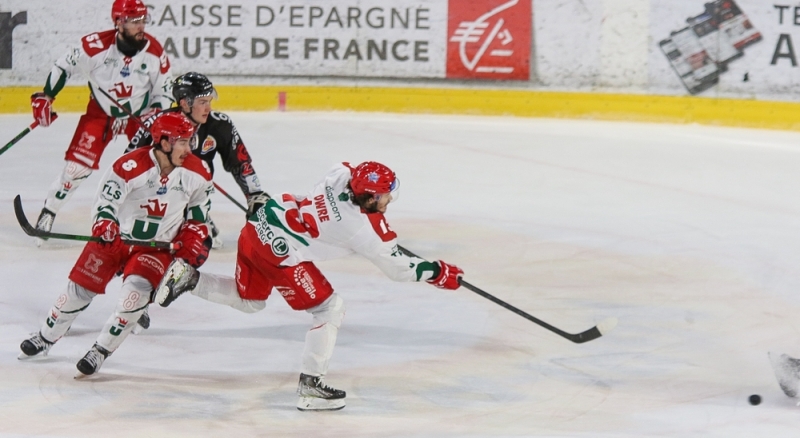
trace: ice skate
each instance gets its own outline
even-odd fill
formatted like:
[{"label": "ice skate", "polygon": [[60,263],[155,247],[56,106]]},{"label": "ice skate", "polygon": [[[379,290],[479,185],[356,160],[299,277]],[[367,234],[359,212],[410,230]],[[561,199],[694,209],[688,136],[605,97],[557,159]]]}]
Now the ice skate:
[{"label": "ice skate", "polygon": [[96,344],[95,344],[76,365],[79,372],[75,377],[77,379],[92,375],[96,373],[102,365],[104,361],[110,354],[110,352]]},{"label": "ice skate", "polygon": [[136,335],[140,334],[143,330],[149,329],[150,324],[150,320],[149,313],[147,307],[146,307],[143,314],[141,315],[137,321],[137,325],[132,329],[132,334]]},{"label": "ice skate", "polygon": [[775,353],[768,353],[775,375],[780,387],[787,396],[795,399],[800,391],[800,359],[796,359],[784,354],[778,355]]},{"label": "ice skate", "polygon": [[23,341],[20,345],[21,352],[17,359],[24,360],[36,357],[45,357],[54,343],[46,340],[41,336],[41,333],[37,333],[30,338]]},{"label": "ice skate", "polygon": [[157,287],[155,300],[163,307],[167,307],[184,292],[192,290],[196,286],[199,279],[199,272],[183,260],[178,258],[173,261],[168,268],[166,273]]},{"label": "ice skate", "polygon": [[[54,213],[46,208],[43,208],[37,220],[36,229],[39,231],[50,232],[54,223],[55,213]],[[36,237],[36,245],[40,248],[47,239],[48,238],[44,238]]]},{"label": "ice skate", "polygon": [[323,381],[322,376],[313,376],[301,373],[297,391],[299,397],[297,409],[303,411],[332,410],[338,410],[345,407],[345,402],[346,392],[327,386]]}]

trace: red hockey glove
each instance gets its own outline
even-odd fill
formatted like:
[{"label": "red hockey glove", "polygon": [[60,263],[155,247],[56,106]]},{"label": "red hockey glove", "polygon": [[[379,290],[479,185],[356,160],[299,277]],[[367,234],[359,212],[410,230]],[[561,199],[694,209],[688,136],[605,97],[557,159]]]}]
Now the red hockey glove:
[{"label": "red hockey glove", "polygon": [[113,252],[120,250],[124,247],[124,243],[121,240],[119,233],[119,226],[115,221],[107,219],[101,219],[94,224],[92,228],[92,236],[102,239],[100,243],[103,247],[103,248]]},{"label": "red hockey glove", "polygon": [[206,225],[195,221],[190,221],[183,224],[179,232],[173,241],[175,243],[180,243],[180,247],[175,253],[175,258],[181,258],[195,268],[199,268],[206,260],[209,254],[210,242],[208,238],[208,229]]},{"label": "red hockey glove", "polygon": [[38,122],[40,127],[48,127],[51,123],[53,119],[52,107],[52,103],[55,99],[48,96],[42,92],[36,92],[31,97],[31,103],[34,119]]},{"label": "red hockey glove", "polygon": [[448,264],[440,260],[434,262],[439,265],[440,269],[439,275],[436,277],[425,281],[439,288],[453,290],[458,289],[460,286],[459,280],[463,275],[463,270],[454,265]]}]

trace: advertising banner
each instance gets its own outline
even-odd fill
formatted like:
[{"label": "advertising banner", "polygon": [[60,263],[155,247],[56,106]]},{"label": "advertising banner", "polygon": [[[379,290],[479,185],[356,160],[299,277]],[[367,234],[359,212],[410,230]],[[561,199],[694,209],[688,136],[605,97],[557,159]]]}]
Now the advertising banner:
[{"label": "advertising banner", "polygon": [[668,2],[651,2],[651,17],[659,17],[650,22],[650,38],[653,43],[648,58],[650,91],[658,93],[685,94],[714,97],[718,96],[786,100],[798,100],[799,85],[797,45],[800,41],[800,6],[795,4],[754,0],[672,0]]},{"label": "advertising banner", "polygon": [[[160,41],[176,72],[195,70],[212,76],[249,77],[279,76],[328,77],[502,79],[529,80],[531,0],[327,0],[261,0],[250,2],[227,0],[208,2],[193,0],[145,1],[152,19],[146,30]],[[64,2],[5,0],[0,7],[0,85],[31,85],[43,82],[55,59],[61,56],[84,35],[113,28],[110,16],[111,1],[75,0]]]}]

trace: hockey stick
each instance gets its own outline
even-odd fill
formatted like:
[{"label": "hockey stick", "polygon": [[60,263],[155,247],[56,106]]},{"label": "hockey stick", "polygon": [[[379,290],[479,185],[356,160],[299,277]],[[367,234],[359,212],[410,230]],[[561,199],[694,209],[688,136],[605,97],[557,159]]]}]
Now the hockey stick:
[{"label": "hockey stick", "polygon": [[[32,226],[25,215],[22,205],[20,194],[14,198],[14,208],[16,217],[20,225],[25,233],[31,236],[46,239],[51,238],[58,239],[93,242],[102,242],[102,238],[91,236],[55,233],[38,230]],[[127,245],[139,246],[163,249],[168,249],[173,251],[179,249],[181,245],[170,242],[154,241],[143,241],[122,239],[122,242]]]},{"label": "hockey stick", "polygon": [[213,184],[215,188],[216,189],[222,194],[226,197],[242,210],[247,213],[248,209],[245,207],[234,198],[217,184],[215,181]]},{"label": "hockey stick", "polygon": [[[499,299],[462,279],[459,280],[460,285],[473,292],[537,324],[546,329],[575,343],[584,343],[598,338],[610,332],[617,324],[617,319],[613,317],[605,319],[595,326],[585,331],[575,334],[568,333],[541,320]],[[414,257],[421,258],[412,252],[398,244],[400,250],[410,256]]]},{"label": "hockey stick", "polygon": [[[0,155],[1,155],[29,133],[34,129],[39,126],[39,121],[35,121],[32,123],[9,142],[0,150]],[[53,112],[52,114],[51,123],[57,119],[58,117],[57,113]]]}]

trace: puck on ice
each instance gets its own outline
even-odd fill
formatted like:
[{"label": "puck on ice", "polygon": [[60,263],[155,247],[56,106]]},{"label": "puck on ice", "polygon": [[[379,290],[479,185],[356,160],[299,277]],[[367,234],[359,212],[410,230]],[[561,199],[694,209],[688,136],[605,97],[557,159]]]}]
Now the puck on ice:
[{"label": "puck on ice", "polygon": [[749,397],[749,403],[752,405],[759,405],[761,402],[761,398],[759,395],[755,394],[754,394]]}]

